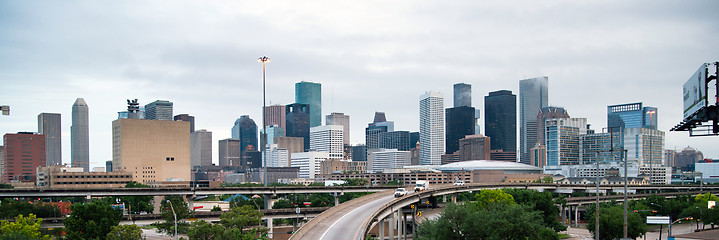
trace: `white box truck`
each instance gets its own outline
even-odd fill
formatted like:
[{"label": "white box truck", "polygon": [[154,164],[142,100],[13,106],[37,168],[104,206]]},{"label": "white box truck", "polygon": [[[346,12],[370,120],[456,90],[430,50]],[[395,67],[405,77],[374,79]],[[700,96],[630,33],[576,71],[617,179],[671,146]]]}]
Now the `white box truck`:
[{"label": "white box truck", "polygon": [[417,180],[416,183],[414,190],[416,192],[427,190],[429,187],[429,182],[425,180]]}]

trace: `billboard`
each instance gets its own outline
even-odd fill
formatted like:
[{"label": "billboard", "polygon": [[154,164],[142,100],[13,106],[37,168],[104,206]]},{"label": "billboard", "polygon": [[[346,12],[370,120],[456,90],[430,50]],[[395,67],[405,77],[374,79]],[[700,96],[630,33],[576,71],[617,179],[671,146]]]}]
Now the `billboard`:
[{"label": "billboard", "polygon": [[683,115],[685,119],[693,114],[703,107],[707,106],[706,79],[706,73],[707,65],[705,62],[692,76],[683,86],[683,102],[684,110]]}]

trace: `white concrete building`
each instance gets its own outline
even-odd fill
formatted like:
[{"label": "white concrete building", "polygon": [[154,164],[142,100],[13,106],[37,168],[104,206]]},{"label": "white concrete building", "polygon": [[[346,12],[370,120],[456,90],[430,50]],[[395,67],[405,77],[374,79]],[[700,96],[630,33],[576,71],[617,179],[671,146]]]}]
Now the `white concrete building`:
[{"label": "white concrete building", "polygon": [[329,153],[329,159],[335,159],[340,160],[344,158],[343,138],[343,134],[344,130],[343,126],[339,125],[324,125],[310,128],[310,151],[324,152]]},{"label": "white concrete building", "polygon": [[315,178],[316,175],[320,174],[320,163],[330,158],[330,154],[326,152],[303,152],[301,153],[295,153],[291,154],[291,167],[299,167],[299,178]]},{"label": "white concrete building", "polygon": [[288,166],[289,160],[289,155],[288,150],[283,148],[279,148],[277,144],[269,144],[267,148],[265,150],[264,154],[267,154],[267,163],[268,167],[290,167]]},{"label": "white concrete building", "polygon": [[420,96],[420,165],[441,165],[441,157],[445,152],[445,114],[443,98],[443,94],[436,92],[428,92]]},{"label": "white concrete building", "polygon": [[378,151],[372,151],[369,155],[368,162],[367,171],[371,173],[381,172],[385,172],[390,169],[401,168],[411,165],[411,155],[410,151],[399,151],[396,149],[378,149]]}]

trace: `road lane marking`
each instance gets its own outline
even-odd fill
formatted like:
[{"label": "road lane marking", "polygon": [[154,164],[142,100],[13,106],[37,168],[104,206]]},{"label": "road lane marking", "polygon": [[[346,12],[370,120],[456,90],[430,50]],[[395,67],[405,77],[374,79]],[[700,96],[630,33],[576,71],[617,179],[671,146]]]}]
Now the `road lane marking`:
[{"label": "road lane marking", "polygon": [[345,217],[349,215],[355,211],[360,209],[364,206],[368,205],[377,201],[382,200],[387,197],[385,197],[380,199],[379,199],[369,203],[361,205],[357,208],[349,212],[334,222],[323,234],[320,238],[320,239],[324,239],[325,235],[329,232],[329,230],[333,228],[335,224],[336,224],[342,220]]}]

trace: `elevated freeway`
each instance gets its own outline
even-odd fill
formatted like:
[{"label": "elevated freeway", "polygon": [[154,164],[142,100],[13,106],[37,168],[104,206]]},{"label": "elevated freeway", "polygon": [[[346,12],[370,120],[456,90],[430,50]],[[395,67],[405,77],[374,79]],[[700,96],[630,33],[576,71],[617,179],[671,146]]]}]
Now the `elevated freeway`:
[{"label": "elevated freeway", "polygon": [[[458,193],[476,191],[487,189],[513,188],[534,189],[540,191],[560,191],[565,192],[580,191],[595,191],[597,185],[571,185],[549,184],[534,184],[526,183],[516,184],[509,183],[505,184],[467,184],[463,186],[443,186],[425,191],[414,193],[404,197],[393,200],[379,208],[364,221],[363,226],[364,230],[360,235],[362,240],[376,224],[380,226],[380,240],[385,232],[382,227],[386,226],[390,228],[389,235],[393,235],[393,230],[401,230],[396,232],[400,240],[407,236],[407,232],[402,232],[403,227],[398,227],[406,225],[405,220],[404,213],[400,214],[403,210],[409,206],[427,199],[433,198],[439,196],[453,195]],[[676,195],[679,193],[697,194],[701,187],[706,192],[719,192],[719,186],[679,185],[629,185],[626,189],[638,192],[652,191],[657,194],[668,195]],[[624,192],[623,185],[600,185],[600,191],[610,192]],[[582,198],[569,198],[567,203],[578,204],[586,203],[591,197],[584,197]],[[604,201],[623,199],[623,194],[604,196]],[[634,199],[645,197],[652,194],[640,194],[633,198]],[[636,194],[629,194],[630,197]],[[595,202],[597,197],[593,197]]]},{"label": "elevated freeway", "polygon": [[31,197],[99,197],[122,196],[167,196],[178,195],[182,196],[201,195],[245,194],[254,195],[298,194],[307,193],[338,193],[340,194],[352,192],[377,192],[396,188],[387,186],[286,186],[278,187],[218,187],[214,188],[206,187],[163,187],[141,188],[114,188],[92,189],[47,189],[39,188],[17,189],[0,189],[0,198]]}]

